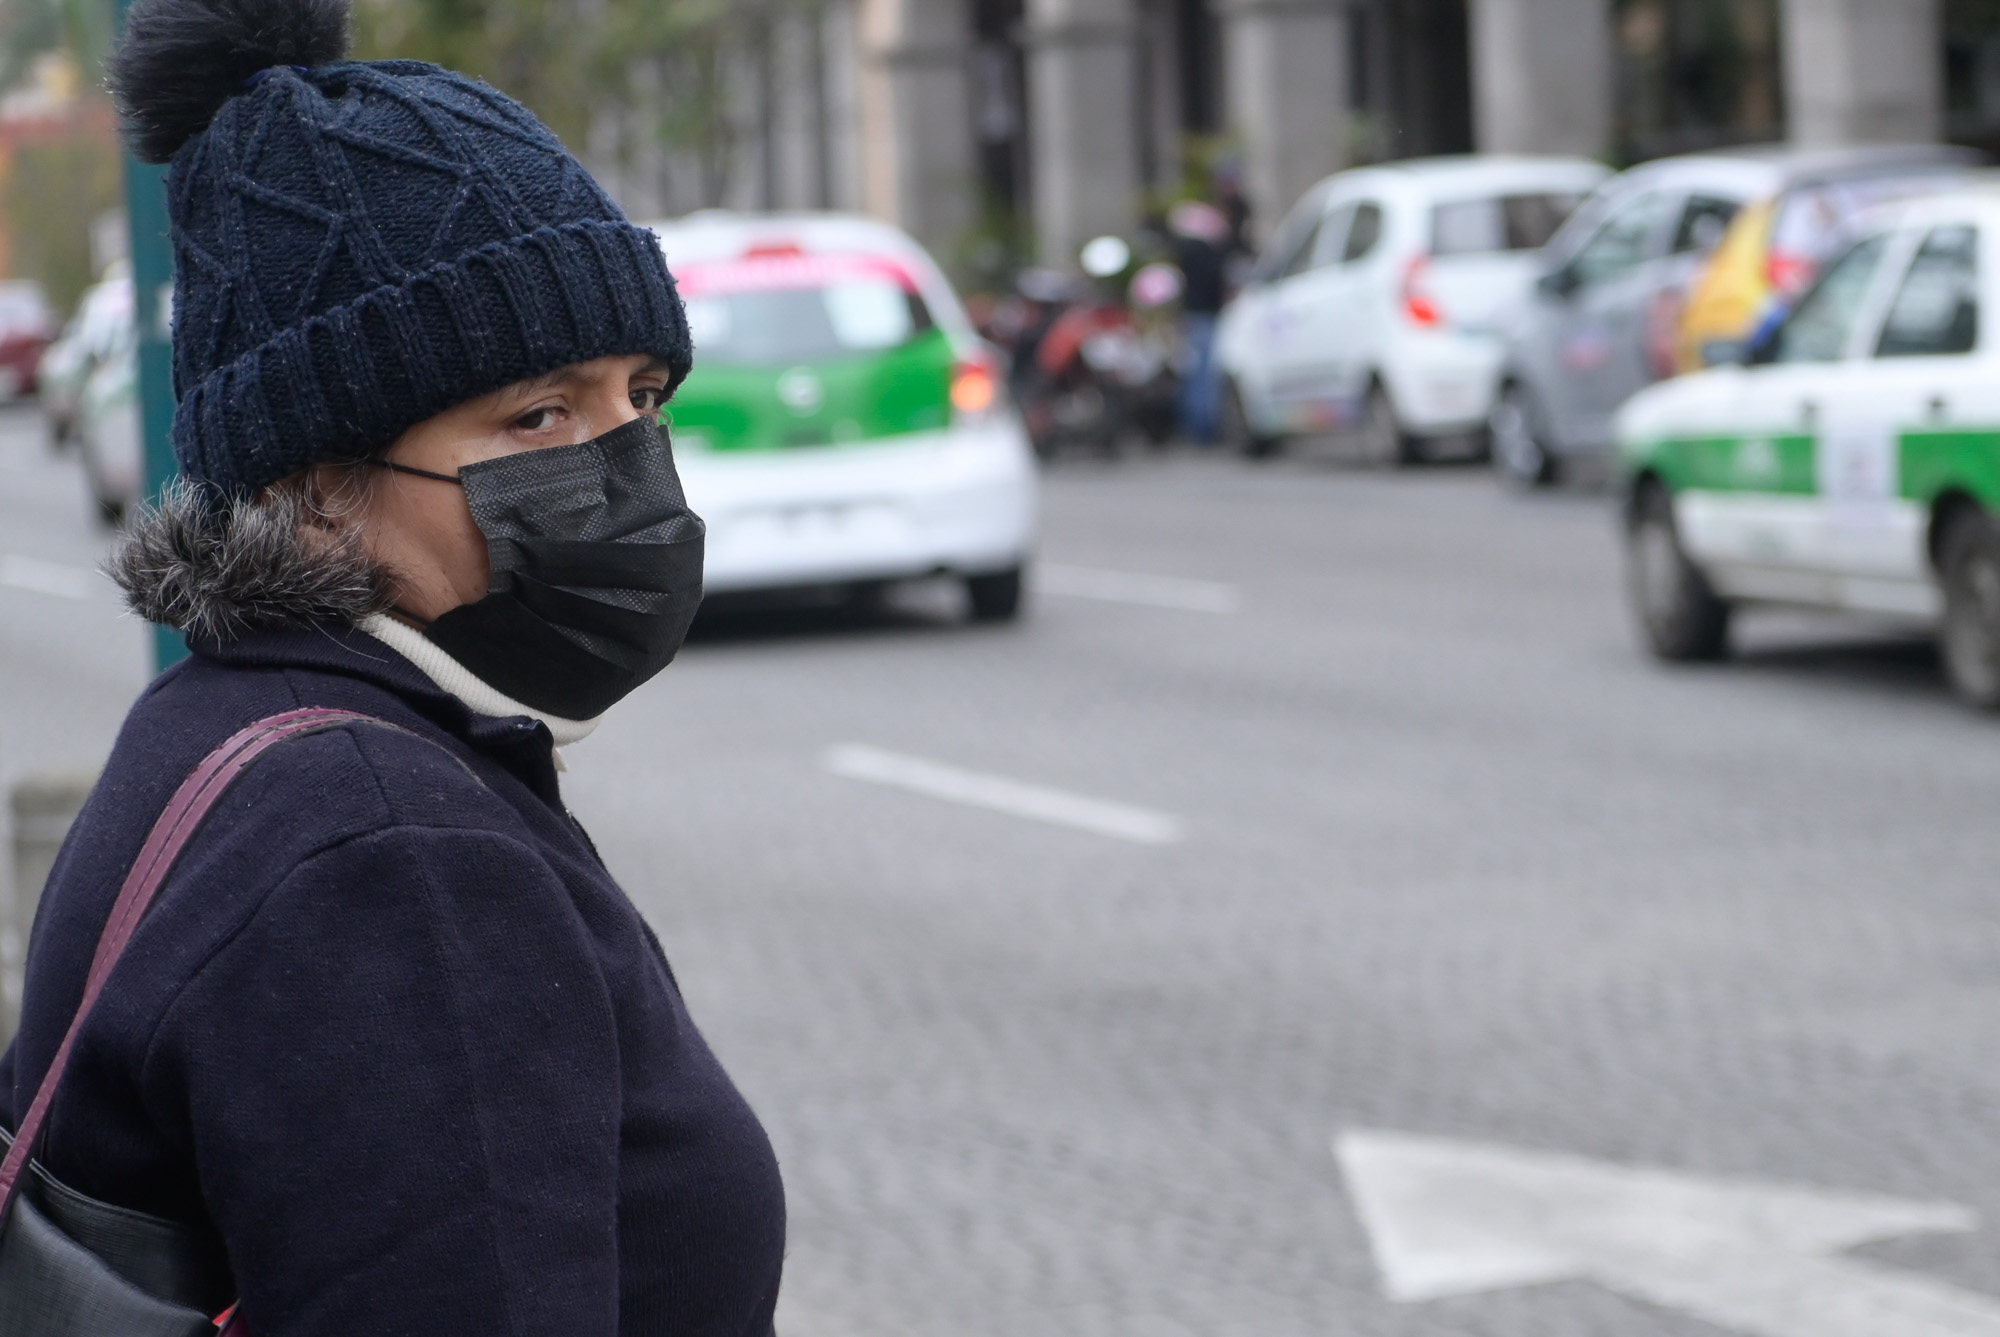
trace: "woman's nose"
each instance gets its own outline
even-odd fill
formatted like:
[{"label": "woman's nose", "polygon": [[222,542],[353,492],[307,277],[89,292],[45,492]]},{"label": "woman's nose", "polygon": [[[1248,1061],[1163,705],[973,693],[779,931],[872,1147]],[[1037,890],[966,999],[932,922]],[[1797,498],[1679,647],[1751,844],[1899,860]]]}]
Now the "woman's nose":
[{"label": "woman's nose", "polygon": [[595,439],[643,416],[642,412],[632,401],[632,393],[622,379],[616,384],[593,389],[584,412],[578,415],[579,435],[575,444]]}]

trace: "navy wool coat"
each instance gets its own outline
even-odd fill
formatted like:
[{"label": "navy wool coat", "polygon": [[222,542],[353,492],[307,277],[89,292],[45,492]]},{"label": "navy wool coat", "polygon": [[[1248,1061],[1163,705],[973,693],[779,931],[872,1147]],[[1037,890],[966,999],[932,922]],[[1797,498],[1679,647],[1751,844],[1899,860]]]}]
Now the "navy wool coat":
[{"label": "navy wool coat", "polygon": [[53,873],[33,931],[20,1037],[0,1062],[0,1114],[10,1128],[28,1104],[76,1007],[93,949],[127,869],[171,792],[213,747],[257,718],[309,705],[379,715],[419,736],[359,724],[285,743],[265,754],[224,798],[180,859],[83,1031],[51,1116],[42,1161],[60,1180],[99,1199],[219,1230],[255,1337],[764,1337],[771,1332],[785,1230],[781,1183],[767,1137],[690,1020],[660,945],[560,801],[546,728],[533,720],[478,717],[373,638],[346,628],[264,632],[212,646],[161,676],[137,703]]}]

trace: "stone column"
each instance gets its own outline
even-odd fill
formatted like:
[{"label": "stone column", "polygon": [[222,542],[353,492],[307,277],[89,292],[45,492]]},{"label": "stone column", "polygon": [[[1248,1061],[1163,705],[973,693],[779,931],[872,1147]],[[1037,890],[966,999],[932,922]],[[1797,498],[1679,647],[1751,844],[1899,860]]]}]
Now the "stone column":
[{"label": "stone column", "polygon": [[1130,0],[1028,0],[1028,127],[1030,143],[1030,185],[1038,249],[1045,264],[1072,267],[1082,243],[1101,233],[1128,233],[1137,223],[1141,191],[1138,157],[1135,27]]},{"label": "stone column", "polygon": [[770,207],[786,209],[820,208],[828,195],[825,88],[822,15],[817,12],[779,10],[770,24],[771,49],[765,68],[771,80],[769,103]]},{"label": "stone column", "polygon": [[864,207],[899,225],[945,258],[977,220],[979,185],[971,123],[967,67],[971,18],[967,0],[861,0],[858,18],[863,61],[860,96]]},{"label": "stone column", "polygon": [[1611,141],[1613,36],[1611,28],[1611,0],[1471,0],[1469,10],[1472,50],[1474,140],[1483,152],[1601,155]]},{"label": "stone column", "polygon": [[1229,130],[1243,143],[1244,185],[1259,235],[1265,237],[1310,185],[1346,165],[1350,127],[1348,15],[1343,0],[1226,0],[1219,6],[1224,30],[1224,89]]},{"label": "stone column", "polygon": [[862,45],[857,0],[823,0],[821,34],[826,122],[821,131],[827,155],[825,164],[826,208],[857,212],[865,207],[864,129],[861,110],[863,75]]},{"label": "stone column", "polygon": [[1791,141],[1806,147],[1935,140],[1940,136],[1943,122],[1942,35],[1939,0],[1783,0],[1781,30],[1787,119]]}]

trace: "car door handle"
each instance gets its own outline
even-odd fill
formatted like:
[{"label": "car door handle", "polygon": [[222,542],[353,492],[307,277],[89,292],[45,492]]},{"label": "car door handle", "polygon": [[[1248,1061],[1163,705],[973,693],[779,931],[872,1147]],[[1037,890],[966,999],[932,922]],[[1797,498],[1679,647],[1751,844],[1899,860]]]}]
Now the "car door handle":
[{"label": "car door handle", "polygon": [[1938,423],[1946,421],[1949,417],[1949,405],[1946,397],[1940,394],[1935,394],[1928,399],[1926,407],[1929,420]]},{"label": "car door handle", "polygon": [[1810,431],[1817,429],[1820,412],[1819,404],[1815,401],[1802,401],[1800,409],[1800,420],[1805,430]]}]

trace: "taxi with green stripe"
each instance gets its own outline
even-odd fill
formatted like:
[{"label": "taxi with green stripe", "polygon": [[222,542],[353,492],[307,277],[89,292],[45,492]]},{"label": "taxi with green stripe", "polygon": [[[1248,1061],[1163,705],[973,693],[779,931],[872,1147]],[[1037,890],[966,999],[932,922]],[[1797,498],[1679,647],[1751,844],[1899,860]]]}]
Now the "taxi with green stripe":
[{"label": "taxi with green stripe", "polygon": [[1652,652],[1672,661],[1724,656],[1733,618],[1758,605],[1807,606],[1922,620],[1936,627],[1947,677],[1964,700],[2000,710],[2000,368],[2000,290],[2000,184],[1983,184],[1881,214],[1741,361],[1649,387],[1628,401],[1617,417],[1631,602]]},{"label": "taxi with green stripe", "polygon": [[664,413],[689,501],[708,526],[705,586],[712,594],[805,587],[872,592],[887,582],[940,575],[962,580],[975,618],[1007,619],[1017,614],[1036,525],[1036,479],[1031,450],[1017,415],[1006,401],[999,357],[978,338],[950,284],[929,255],[905,233],[873,219],[826,214],[740,214],[710,211],[654,226],[686,303],[696,365]]}]

